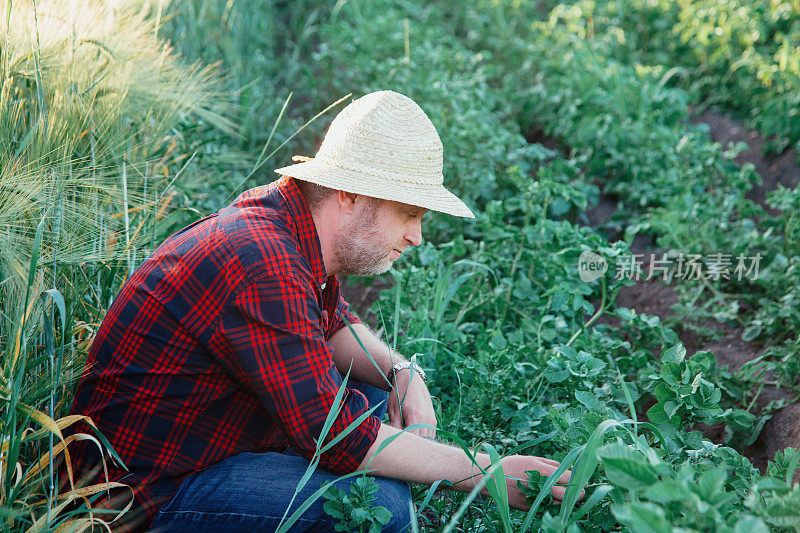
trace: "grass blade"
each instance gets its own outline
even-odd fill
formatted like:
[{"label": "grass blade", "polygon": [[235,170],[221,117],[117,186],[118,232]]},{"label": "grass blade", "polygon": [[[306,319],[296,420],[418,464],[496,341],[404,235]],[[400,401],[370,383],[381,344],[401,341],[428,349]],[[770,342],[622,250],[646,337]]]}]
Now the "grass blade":
[{"label": "grass blade", "polygon": [[548,477],[530,508],[520,531],[528,531],[537,512],[539,507],[546,497],[550,495],[552,490],[560,476],[570,468],[577,459],[583,447],[578,447],[571,450],[561,462],[559,467]]},{"label": "grass blade", "polygon": [[[276,530],[276,533],[286,533],[310,506],[326,492],[328,488],[337,482],[360,475],[365,475],[361,470],[343,475],[336,479],[328,482],[323,485],[305,500],[293,513],[289,518],[284,517],[285,521],[282,521]],[[291,501],[287,511],[291,506]],[[293,496],[292,501],[295,500]]]},{"label": "grass blade", "polygon": [[328,111],[350,97],[352,93],[348,93],[348,94],[331,104],[305,123],[260,162],[256,164],[248,175],[243,178],[235,188],[234,187],[223,203],[228,203],[231,199],[232,195],[236,194],[241,187],[276,153],[307,127]]},{"label": "grass blade", "polygon": [[606,484],[602,484],[597,487],[585,503],[583,503],[579,511],[570,517],[569,527],[574,524],[584,516],[606,496],[614,487]]},{"label": "grass blade", "polygon": [[494,473],[494,469],[499,467],[501,465],[498,464],[489,469],[469,493],[466,499],[464,500],[443,531],[443,533],[451,533],[455,528],[469,505],[475,498],[486,483],[489,478]]},{"label": "grass blade", "polygon": [[488,492],[498,507],[500,514],[504,530],[508,533],[512,532],[506,477],[502,465],[501,457],[493,445],[486,443],[483,446],[490,458],[494,473],[486,484]]},{"label": "grass blade", "polygon": [[602,445],[604,436],[607,431],[615,427],[623,427],[622,423],[612,419],[608,419],[599,424],[590,437],[582,452],[575,469],[573,471],[564,498],[561,505],[560,516],[562,523],[566,523],[578,499],[581,490],[588,483],[598,464],[597,449]]}]

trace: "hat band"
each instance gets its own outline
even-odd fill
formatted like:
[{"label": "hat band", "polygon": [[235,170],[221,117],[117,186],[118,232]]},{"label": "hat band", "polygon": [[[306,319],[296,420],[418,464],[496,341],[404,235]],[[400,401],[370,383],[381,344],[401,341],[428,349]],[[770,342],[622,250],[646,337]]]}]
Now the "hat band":
[{"label": "hat band", "polygon": [[436,181],[432,181],[428,179],[401,178],[395,177],[397,174],[389,174],[382,172],[374,167],[368,170],[345,165],[337,161],[318,156],[312,160],[315,162],[334,167],[347,171],[363,174],[376,178],[386,179],[396,183],[401,183],[414,184],[424,186],[438,187],[443,185],[443,177],[441,173],[435,176]]}]

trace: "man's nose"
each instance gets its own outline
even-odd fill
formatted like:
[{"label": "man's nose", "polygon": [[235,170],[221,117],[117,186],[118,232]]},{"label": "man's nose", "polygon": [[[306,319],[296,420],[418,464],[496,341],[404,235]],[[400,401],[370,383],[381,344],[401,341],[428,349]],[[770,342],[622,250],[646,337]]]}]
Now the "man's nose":
[{"label": "man's nose", "polygon": [[421,228],[421,219],[416,219],[412,224],[412,225],[406,232],[404,236],[407,241],[413,246],[418,246],[422,243]]}]

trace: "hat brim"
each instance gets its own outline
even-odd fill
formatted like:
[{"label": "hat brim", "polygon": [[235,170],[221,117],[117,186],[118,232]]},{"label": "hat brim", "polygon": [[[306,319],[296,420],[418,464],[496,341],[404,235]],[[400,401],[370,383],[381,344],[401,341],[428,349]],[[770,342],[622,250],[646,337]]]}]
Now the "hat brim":
[{"label": "hat brim", "polygon": [[442,185],[434,185],[414,183],[370,175],[369,173],[340,167],[317,159],[307,161],[276,169],[276,173],[334,189],[381,199],[396,201],[459,217],[474,218],[474,213],[461,200]]}]

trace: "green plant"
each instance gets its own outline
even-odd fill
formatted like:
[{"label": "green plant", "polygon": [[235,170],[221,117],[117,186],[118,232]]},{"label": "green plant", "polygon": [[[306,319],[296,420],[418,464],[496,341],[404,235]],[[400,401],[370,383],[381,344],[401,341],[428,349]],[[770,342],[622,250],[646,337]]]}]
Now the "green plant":
[{"label": "green plant", "polygon": [[[757,40],[789,35],[797,28],[786,21],[792,11],[788,6],[759,7],[741,1],[732,6],[712,0],[705,2],[659,2],[637,3],[613,1],[545,4],[545,8],[511,2],[480,2],[466,9],[448,11],[447,24],[465,45],[484,54],[497,87],[506,84],[506,96],[520,111],[517,116],[525,131],[549,135],[571,148],[573,157],[584,165],[585,180],[598,184],[624,206],[611,227],[624,229],[627,242],[642,233],[653,236],[662,250],[710,257],[714,254],[728,254],[736,264],[736,258],[760,256],[763,265],[772,265],[757,280],[735,276],[681,281],[681,301],[671,326],[694,329],[706,337],[714,334],[706,325],[711,319],[747,328],[748,339],[777,343],[796,327],[791,305],[793,297],[783,271],[797,253],[786,245],[794,232],[791,214],[772,222],[761,207],[746,199],[747,190],[759,179],[751,166],[738,167],[733,161],[742,146],[722,147],[710,141],[705,127],[689,124],[687,106],[695,93],[669,87],[684,71],[642,61],[651,57],[665,63],[684,46],[669,30],[677,16],[688,26],[699,25],[695,36],[727,42],[725,56],[735,57],[749,34],[759,33]],[[727,94],[716,71],[703,71],[704,79],[715,80],[713,94]],[[776,201],[790,214],[792,201],[787,197]],[[745,69],[735,66],[731,75],[746,78]],[[746,22],[748,14],[757,18],[756,26]],[[785,87],[771,89],[773,95],[784,92]],[[786,117],[786,111],[763,116]],[[754,310],[769,308],[755,317]]]},{"label": "green plant", "polygon": [[[185,66],[157,36],[155,20],[128,3],[119,7],[83,1],[70,3],[69,10],[54,2],[5,3],[0,24],[3,43],[0,55],[0,291],[0,463],[0,511],[5,531],[103,528],[122,512],[132,497],[129,487],[115,482],[89,485],[73,469],[69,446],[77,440],[89,440],[101,450],[103,470],[108,458],[121,462],[89,418],[68,415],[74,383],[82,371],[83,353],[99,320],[123,279],[156,246],[165,213],[176,193],[169,190],[192,162],[183,140],[194,119],[231,129],[231,123],[218,113],[227,109],[216,88],[215,69]],[[106,492],[124,493],[122,507],[103,510],[99,502]],[[76,432],[78,422],[88,429]]]},{"label": "green plant", "polygon": [[[729,424],[729,431],[745,431],[752,430],[755,417],[746,410],[722,407],[724,390],[734,398],[741,395],[741,388],[731,374],[722,369],[718,368],[713,354],[706,352],[699,352],[687,358],[684,345],[676,345],[665,351],[660,358],[660,367],[657,372],[649,369],[640,374],[640,383],[643,390],[652,394],[658,402],[647,411],[648,418],[656,425],[670,424],[677,428],[685,428],[696,423],[706,423],[710,424],[722,422]],[[752,435],[747,443],[752,443],[757,435]]]},{"label": "green plant", "polygon": [[684,88],[701,107],[720,106],[743,118],[752,127],[761,131],[768,138],[767,149],[779,152],[800,139],[800,122],[794,110],[797,106],[797,88],[800,84],[800,57],[795,44],[800,33],[797,5],[790,2],[765,2],[708,0],[671,2],[664,0],[645,2],[604,0],[572,2],[568,7],[549,2],[549,8],[569,21],[572,31],[583,31],[602,42],[611,55],[623,62],[660,65],[663,83]]},{"label": "green plant", "polygon": [[[709,531],[742,531],[746,530],[769,531],[768,524],[778,528],[797,529],[800,525],[800,515],[797,511],[800,492],[795,484],[793,488],[785,481],[770,477],[761,478],[751,467],[749,472],[731,467],[725,460],[708,464],[692,465],[689,461],[676,465],[668,465],[649,449],[643,453],[620,444],[609,444],[600,449],[598,453],[608,478],[615,488],[611,493],[613,514],[623,524],[633,531],[672,531],[678,527]],[[746,509],[742,509],[741,502],[744,497]]]},{"label": "green plant", "polygon": [[363,476],[355,479],[350,485],[348,493],[335,486],[331,486],[324,494],[326,501],[323,507],[327,514],[338,521],[335,527],[335,531],[356,531],[373,533],[380,531],[382,527],[388,524],[391,519],[391,514],[385,507],[373,506],[378,486],[373,477]]},{"label": "green plant", "polygon": [[[740,148],[712,144],[705,129],[689,124],[687,106],[700,93],[758,103],[757,115],[786,118],[796,91],[772,99],[782,89],[733,92],[752,85],[752,65],[772,65],[749,55],[738,71],[727,60],[771,41],[781,45],[758,53],[778,53],[793,31],[790,6],[710,2],[584,2],[560,6],[510,1],[481,1],[468,4],[350,0],[334,6],[185,1],[166,29],[189,56],[224,61],[232,90],[242,106],[242,139],[197,130],[186,136],[202,148],[197,157],[255,148],[265,153],[289,137],[295,126],[339,95],[391,88],[419,100],[443,137],[446,181],[479,214],[474,224],[427,214],[424,246],[407,255],[374,309],[402,352],[415,355],[428,372],[445,434],[468,445],[496,442],[496,459],[524,445],[573,465],[592,490],[583,509],[572,503],[527,515],[510,510],[496,481],[490,499],[471,494],[436,498],[434,488],[420,491],[422,527],[434,530],[522,529],[528,526],[550,531],[636,529],[645,510],[655,527],[789,527],[796,490],[763,477],[735,450],[713,444],[688,427],[719,415],[732,426],[759,427],[741,410],[752,400],[742,389],[751,383],[718,367],[710,354],[657,356],[676,343],[675,330],[654,317],[615,306],[615,294],[627,281],[614,279],[613,270],[631,253],[628,246],[575,223],[603,189],[623,205],[612,225],[656,237],[659,246],[693,252],[761,253],[770,267],[761,281],[704,280],[687,286],[675,326],[694,317],[749,322],[753,338],[779,340],[769,365],[790,356],[795,320],[781,308],[794,303],[794,224],[790,208],[773,220],[744,196],[757,176],[732,162]],[[201,211],[214,209],[237,185],[270,178],[248,163],[216,161],[216,177],[194,197]],[[609,267],[604,276],[588,283],[578,277],[577,260],[586,250],[602,255]],[[292,143],[297,152],[311,156],[323,122]],[[678,51],[720,62],[671,68]],[[731,29],[705,43],[692,43],[728,17]],[[676,485],[683,491],[673,502],[657,498],[659,491]],[[665,413],[647,422],[640,411],[654,404]],[[672,30],[680,16],[690,38],[681,41]],[[555,138],[560,151],[527,141],[523,135],[550,145]],[[754,40],[753,29],[772,32]],[[795,55],[785,52],[787,72]],[[541,485],[533,500],[548,495]],[[602,322],[618,318],[619,328]],[[757,370],[747,376],[763,381]]]}]

